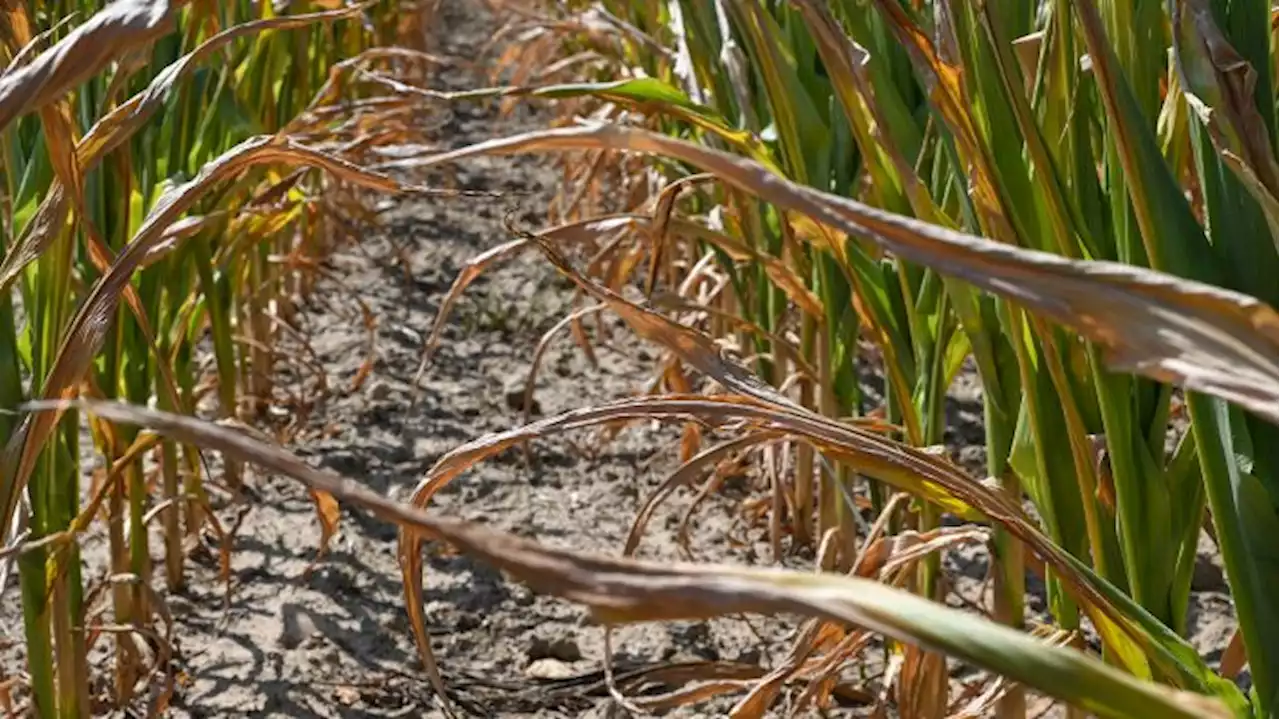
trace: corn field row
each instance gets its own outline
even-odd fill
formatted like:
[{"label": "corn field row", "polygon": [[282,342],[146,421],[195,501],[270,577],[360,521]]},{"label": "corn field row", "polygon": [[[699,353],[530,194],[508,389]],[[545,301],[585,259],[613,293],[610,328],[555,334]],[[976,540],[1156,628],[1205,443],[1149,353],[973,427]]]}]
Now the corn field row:
[{"label": "corn field row", "polygon": [[[541,590],[587,604],[604,624],[757,612],[807,615],[790,662],[744,692],[735,715],[763,716],[787,685],[801,687],[799,708],[829,706],[846,669],[871,650],[891,654],[901,716],[1028,716],[1027,687],[1068,704],[1071,716],[1277,717],[1277,420],[1280,415],[1277,252],[1276,12],[1262,0],[861,1],[689,0],[509,5],[499,86],[452,94],[432,88],[426,53],[390,45],[421,33],[430,11],[403,3],[309,3],[311,13],[279,15],[271,3],[31,3],[6,3],[0,107],[6,198],[0,305],[0,406],[38,411],[1,416],[0,498],[23,597],[31,707],[42,716],[89,714],[93,647],[109,643],[114,664],[110,704],[124,706],[140,691],[159,713],[170,692],[168,617],[152,581],[151,543],[157,541],[168,590],[182,586],[186,552],[208,532],[226,559],[235,539],[212,498],[238,494],[244,462],[296,478],[311,490],[326,537],[336,529],[339,501],[398,524],[406,605],[427,679],[448,706],[423,613],[423,540],[442,540]],[[560,326],[588,348],[592,315],[608,310],[666,351],[647,394],[540,420],[464,444],[438,460],[406,504],[392,501],[236,428],[271,403],[273,351],[325,250],[366,217],[361,192],[433,193],[386,174],[515,153],[551,153],[563,161],[564,181],[548,227],[524,229],[468,266],[445,301],[424,353],[425,373],[452,304],[480,271],[521,251],[539,251],[589,300]],[[706,479],[719,461],[756,453],[769,500],[760,517],[777,555],[801,545],[815,550],[817,573],[631,560],[661,491],[639,513],[620,559],[553,549],[424,510],[434,495],[478,462],[545,435],[652,419],[682,426],[681,462],[669,486]],[[449,151],[390,157],[379,149],[412,140],[416,116],[443,103],[555,103],[559,126]],[[1202,530],[1218,543],[1240,627],[1216,670],[1184,637],[1192,573]],[[989,525],[994,599],[984,616],[943,607],[940,555]],[[983,384],[986,469],[978,479],[944,456],[946,392],[967,365]],[[110,571],[105,581],[85,584],[77,539],[100,523],[108,535]],[[979,697],[949,696],[945,655],[992,673]],[[1045,575],[1051,626],[1026,625],[1027,568]],[[863,395],[858,361],[871,358],[885,382],[883,402]],[[83,488],[81,414],[103,466]],[[709,682],[686,693],[693,702],[741,685]],[[734,439],[710,444],[707,429],[732,430]],[[223,452],[215,473],[197,447]]]},{"label": "corn field row", "polygon": [[[402,103],[359,93],[353,78],[371,67],[406,78],[421,77],[425,56],[400,40],[419,37],[425,16],[407,3],[306,3],[284,15],[271,2],[16,1],[3,3],[0,90],[4,203],[0,221],[0,408],[0,436],[6,440],[0,472],[0,500],[24,608],[28,710],[39,716],[84,716],[140,700],[162,713],[172,692],[171,619],[150,578],[160,573],[170,592],[184,586],[186,554],[209,539],[221,555],[224,575],[236,528],[219,521],[218,508],[240,493],[241,465],[229,460],[215,474],[196,448],[67,411],[20,417],[13,411],[29,400],[92,397],[220,418],[225,423],[251,422],[272,400],[273,352],[314,276],[309,270],[367,214],[354,187],[401,190],[393,180],[359,169],[387,145],[411,141],[416,133]],[[105,531],[108,549],[106,577],[84,576],[79,544],[86,535]],[[109,690],[95,691],[89,659],[106,646],[114,661]]]}]

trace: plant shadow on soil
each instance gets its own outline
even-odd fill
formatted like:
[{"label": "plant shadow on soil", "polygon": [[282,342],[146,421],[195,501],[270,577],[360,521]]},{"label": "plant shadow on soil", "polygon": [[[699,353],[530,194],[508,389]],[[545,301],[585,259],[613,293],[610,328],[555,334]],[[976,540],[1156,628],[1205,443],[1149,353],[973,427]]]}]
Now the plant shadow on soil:
[{"label": "plant shadow on soil", "polygon": [[[508,192],[508,197],[396,201],[383,215],[384,225],[330,260],[329,275],[299,311],[299,324],[335,392],[316,396],[305,372],[282,351],[279,387],[310,405],[294,451],[394,498],[407,499],[417,481],[442,453],[473,438],[517,425],[521,414],[507,402],[507,387],[525,376],[535,343],[568,310],[571,294],[550,265],[534,254],[518,258],[479,278],[459,304],[416,398],[413,384],[424,336],[458,270],[475,254],[510,238],[503,221],[512,212],[524,226],[539,225],[560,174],[539,157],[470,160],[452,175],[460,188]],[[178,683],[171,716],[245,716],[342,717],[438,715],[440,711],[421,670],[403,607],[395,528],[344,507],[341,528],[324,560],[312,568],[321,533],[307,492],[289,479],[252,475],[254,501],[247,507],[232,559],[232,591],[228,599],[213,562],[191,563],[189,588],[168,600],[176,623]],[[534,594],[484,565],[432,546],[427,553],[425,610],[438,659],[455,703],[474,714],[510,716],[613,716],[619,712],[597,681],[575,682],[564,677],[597,677],[604,655],[603,633],[579,606]],[[534,465],[512,450],[465,474],[437,496],[430,510],[470,519],[557,546],[617,554],[640,505],[673,467],[678,433],[673,427],[635,425],[590,457],[582,452],[591,437],[555,437],[534,442]],[[798,621],[784,617],[638,625],[614,631],[615,666],[714,659],[772,666],[785,654]],[[544,359],[536,396],[546,415],[607,401],[636,391],[652,371],[656,354],[615,321],[595,367],[566,339],[553,344]],[[760,529],[729,535],[739,495],[712,499],[693,523],[693,543],[705,560],[769,564],[769,547]],[[501,118],[492,107],[458,105],[440,133],[441,144],[450,147],[542,125],[547,120],[525,109]],[[498,26],[479,2],[443,3],[437,40],[444,57],[473,57]],[[948,405],[949,441],[958,462],[981,471],[981,392],[970,376]],[[1229,599],[1219,581],[1193,602],[1198,643],[1219,653],[1232,629]],[[676,526],[690,491],[672,496],[651,523],[638,555],[650,558],[676,558]],[[959,605],[978,599],[988,557],[977,547],[950,557]],[[355,295],[378,317],[376,363],[359,391],[346,392],[364,360],[366,337]],[[449,90],[488,84],[481,72],[454,61],[435,80]],[[6,666],[20,666],[20,611],[12,589],[2,605],[11,639]],[[721,716],[734,701],[728,697],[671,715]],[[791,556],[785,563],[808,570],[809,560]]]}]

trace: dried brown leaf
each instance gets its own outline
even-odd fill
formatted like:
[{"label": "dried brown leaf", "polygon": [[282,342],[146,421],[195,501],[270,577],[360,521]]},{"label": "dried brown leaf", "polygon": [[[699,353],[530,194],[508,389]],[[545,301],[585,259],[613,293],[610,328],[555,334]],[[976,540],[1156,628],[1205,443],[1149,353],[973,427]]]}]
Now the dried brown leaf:
[{"label": "dried brown leaf", "polygon": [[1227,679],[1234,679],[1247,664],[1247,659],[1242,635],[1238,627],[1233,633],[1220,659],[1220,672]]},{"label": "dried brown leaf", "polygon": [[1279,183],[1276,156],[1264,121],[1255,104],[1254,92],[1258,72],[1236,51],[1214,20],[1213,10],[1205,0],[1175,0],[1172,4],[1172,21],[1176,29],[1174,46],[1185,93],[1193,108],[1214,134],[1215,143],[1220,151],[1229,151],[1241,157],[1270,195],[1271,203],[1275,202]]},{"label": "dried brown leaf", "polygon": [[179,3],[172,0],[117,0],[95,14],[52,47],[39,54],[27,64],[0,77],[0,129],[7,127],[12,120],[48,105],[119,57],[139,50],[172,28],[171,18]]},{"label": "dried brown leaf", "polygon": [[[362,6],[353,6],[336,11],[270,18],[245,23],[225,30],[204,42],[194,50],[160,71],[145,90],[133,96],[96,122],[76,145],[76,157],[82,173],[94,169],[108,153],[132,137],[162,107],[176,85],[202,62],[236,39],[265,31],[303,28],[318,22],[338,19],[360,10]],[[64,184],[54,181],[35,216],[23,229],[0,263],[0,291],[4,291],[27,265],[39,257],[63,225],[69,202]]]},{"label": "dried brown leaf", "polygon": [[236,431],[192,418],[127,405],[83,401],[35,403],[29,409],[62,412],[73,406],[112,421],[137,424],[181,442],[199,445],[298,479],[309,489],[328,493],[348,505],[362,507],[378,517],[395,523],[416,542],[427,537],[442,540],[528,583],[531,587],[589,605],[597,619],[610,623],[670,619],[696,619],[740,613],[796,613],[861,626],[908,644],[938,650],[1017,680],[1104,717],[1159,716],[1188,719],[1230,716],[1217,700],[1140,681],[1076,650],[1053,646],[1013,630],[878,583],[855,578],[723,566],[636,562],[543,547],[533,542],[456,519],[430,516],[424,510],[393,501],[357,482],[311,466],[285,450]]},{"label": "dried brown leaf", "polygon": [[311,489],[309,494],[315,507],[316,512],[321,528],[321,537],[317,555],[308,569],[308,571],[322,560],[327,553],[330,542],[337,532],[339,527],[341,511],[338,503],[332,494],[319,490]]},{"label": "dried brown leaf", "polygon": [[[401,184],[388,177],[366,171],[347,162],[299,144],[287,138],[266,136],[248,139],[204,166],[195,178],[166,192],[157,202],[132,239],[93,286],[65,331],[61,345],[43,382],[39,397],[49,399],[72,397],[102,344],[133,273],[154,256],[156,245],[174,237],[166,233],[194,203],[220,182],[258,165],[272,163],[306,165],[323,169],[342,179],[373,189],[389,192],[403,189]],[[54,412],[27,416],[7,441],[0,459],[0,525],[8,527],[38,454],[60,416]]]},{"label": "dried brown leaf", "polygon": [[1075,330],[1102,347],[1111,368],[1178,384],[1232,401],[1273,422],[1280,421],[1280,372],[1274,360],[1280,352],[1280,319],[1274,309],[1250,296],[1135,266],[1106,262],[1081,261],[1012,246],[897,215],[786,180],[753,161],[669,137],[629,127],[604,124],[539,131],[489,141],[419,160],[420,167],[449,162],[476,155],[602,149],[648,153],[676,158],[718,175],[724,182],[754,194],[782,209],[803,213],[824,224],[871,241],[907,261],[923,265],[1019,303],[1037,314]]}]

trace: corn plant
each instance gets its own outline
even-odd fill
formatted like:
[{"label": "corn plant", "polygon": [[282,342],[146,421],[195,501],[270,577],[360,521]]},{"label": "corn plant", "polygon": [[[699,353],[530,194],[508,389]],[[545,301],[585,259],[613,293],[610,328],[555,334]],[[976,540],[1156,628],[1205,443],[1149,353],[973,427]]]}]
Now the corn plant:
[{"label": "corn plant", "polygon": [[[112,704],[127,706],[144,687],[152,710],[162,711],[172,687],[167,612],[152,579],[153,543],[162,548],[164,587],[178,590],[186,580],[184,553],[210,533],[220,542],[224,570],[234,528],[219,520],[220,496],[238,494],[242,476],[234,460],[212,477],[196,448],[94,421],[86,438],[77,411],[13,420],[11,411],[27,400],[88,395],[187,413],[210,411],[225,421],[248,420],[272,401],[273,350],[306,286],[305,273],[338,238],[359,198],[342,185],[398,191],[401,184],[351,164],[380,146],[414,137],[395,100],[351,108],[343,103],[364,98],[351,79],[366,68],[413,78],[425,57],[408,48],[390,51],[377,47],[417,28],[411,3],[351,5],[315,2],[286,16],[271,2],[13,1],[1,6],[0,138],[4,199],[0,219],[0,393],[0,435],[6,440],[0,466],[1,525],[13,528],[23,605],[32,709],[38,716],[87,716],[91,710],[89,652],[108,635],[115,640]],[[104,529],[108,539],[106,577],[82,576],[81,536]],[[195,347],[208,340],[214,369],[206,373]],[[332,522],[332,500],[317,495],[322,521]],[[96,472],[83,459],[89,449],[103,461]]]}]

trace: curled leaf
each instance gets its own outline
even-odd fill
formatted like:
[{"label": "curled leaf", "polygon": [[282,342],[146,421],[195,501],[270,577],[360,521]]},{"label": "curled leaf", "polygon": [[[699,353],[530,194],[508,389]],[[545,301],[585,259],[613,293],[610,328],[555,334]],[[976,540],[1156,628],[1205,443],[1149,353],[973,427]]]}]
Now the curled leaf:
[{"label": "curled leaf", "polygon": [[296,479],[309,489],[328,493],[349,505],[362,507],[379,518],[396,523],[407,536],[440,539],[542,591],[588,605],[597,619],[609,623],[677,619],[698,619],[740,613],[794,613],[860,626],[915,646],[940,651],[1021,682],[1101,717],[1159,716],[1183,719],[1227,718],[1231,715],[1214,699],[1143,682],[1074,649],[1048,644],[1025,634],[874,581],[854,577],[683,563],[648,563],[548,548],[521,538],[457,519],[432,516],[420,509],[391,500],[357,482],[309,465],[284,449],[198,419],[116,403],[78,401],[34,404],[29,409],[64,411],[73,406],[112,421],[137,424],[177,440],[216,450]]},{"label": "curled leaf", "polygon": [[52,47],[36,56],[30,63],[0,77],[0,129],[7,127],[14,119],[44,107],[102,69],[107,63],[144,46],[169,30],[171,17],[179,3],[168,0],[117,0],[95,14]]},{"label": "curled leaf", "polygon": [[912,219],[792,182],[756,162],[670,137],[619,125],[601,124],[532,132],[488,141],[415,161],[419,167],[440,164],[478,155],[601,149],[649,153],[683,160],[781,208],[808,215],[816,221],[874,242],[905,260],[923,265],[1014,301],[1040,315],[1072,329],[1104,348],[1110,367],[1185,386],[1231,401],[1270,421],[1280,421],[1280,373],[1274,360],[1280,352],[1280,319],[1273,308],[1247,295],[1145,268],[1109,262],[1070,260],[1054,254],[1019,248]]}]

